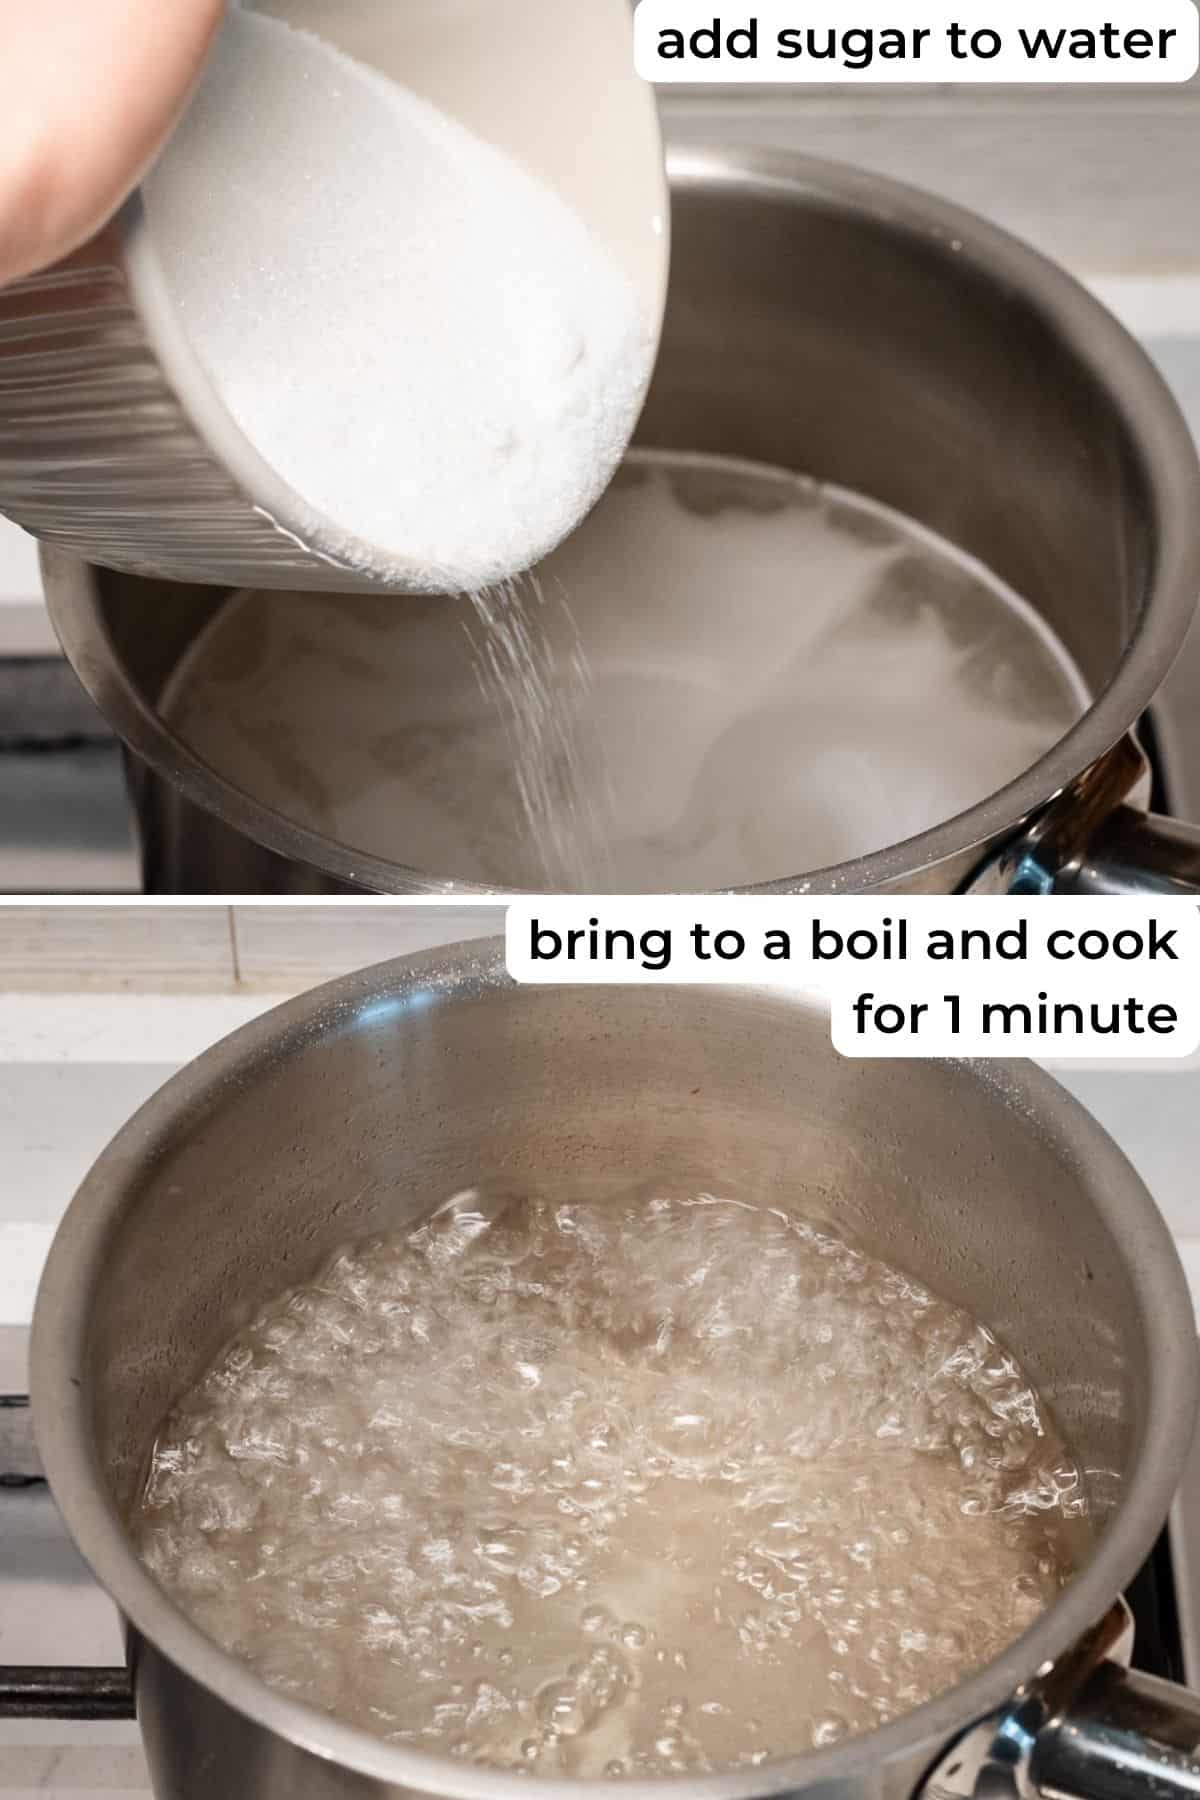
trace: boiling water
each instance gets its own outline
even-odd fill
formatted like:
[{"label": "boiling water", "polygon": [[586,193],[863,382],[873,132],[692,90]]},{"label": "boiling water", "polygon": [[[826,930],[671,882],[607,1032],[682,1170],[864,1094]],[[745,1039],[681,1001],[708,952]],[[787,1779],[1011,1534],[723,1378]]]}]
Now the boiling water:
[{"label": "boiling water", "polygon": [[1016,1361],[983,1327],[900,1272],[789,1212],[706,1196],[500,1201],[467,1193],[408,1231],[347,1247],[312,1282],[267,1305],[163,1426],[135,1526],[149,1567],[202,1628],[278,1687],[397,1743],[503,1767],[586,1776],[707,1771],[824,1745],[887,1721],[957,1682],[1015,1638],[1053,1598],[1087,1543],[1081,1478]]},{"label": "boiling water", "polygon": [[[1088,699],[1079,674],[1030,609],[983,568],[905,520],[860,498],[766,469],[703,458],[635,456],[582,527],[542,564],[518,611],[538,644],[542,670],[531,690],[526,652],[507,630],[505,606],[482,629],[470,600],[252,593],[226,603],[183,660],[162,703],[172,725],[216,769],[274,809],[347,845],[431,874],[494,885],[692,891],[785,878],[891,845],[980,801],[1027,768],[1082,714]],[[501,665],[503,704],[480,688],[478,651],[492,650]]]}]

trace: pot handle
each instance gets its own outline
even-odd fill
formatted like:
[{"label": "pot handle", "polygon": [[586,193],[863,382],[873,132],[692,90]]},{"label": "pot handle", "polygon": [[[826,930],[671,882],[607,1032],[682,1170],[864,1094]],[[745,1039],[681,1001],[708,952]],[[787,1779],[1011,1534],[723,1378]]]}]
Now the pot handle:
[{"label": "pot handle", "polygon": [[1200,1697],[1169,1682],[1109,1662],[1095,1672],[1080,1695],[1034,1749],[1030,1770],[1035,1793],[1059,1800],[1179,1800],[1200,1795]]},{"label": "pot handle", "polygon": [[130,1674],[125,1667],[0,1666],[0,1720],[25,1719],[86,1720],[122,1720],[136,1717]]},{"label": "pot handle", "polygon": [[1124,1600],[1118,1600],[1098,1626],[1069,1652],[1019,1690],[1005,1709],[974,1727],[946,1753],[924,1783],[917,1800],[1067,1800],[1197,1800],[1200,1795],[1200,1697],[1184,1688],[1128,1668],[1133,1638],[1132,1617]]},{"label": "pot handle", "polygon": [[1200,827],[1122,806],[1109,816],[1096,832],[1081,858],[1057,872],[1050,891],[1059,894],[1138,897],[1152,895],[1194,896],[1200,893]]},{"label": "pot handle", "polygon": [[1112,896],[1192,896],[1200,894],[1200,827],[1147,812],[1129,803],[1129,797],[1145,780],[1148,770],[1143,754],[1133,737],[1127,737],[1058,797],[1023,833],[1006,845],[969,881],[966,891],[973,894]]}]

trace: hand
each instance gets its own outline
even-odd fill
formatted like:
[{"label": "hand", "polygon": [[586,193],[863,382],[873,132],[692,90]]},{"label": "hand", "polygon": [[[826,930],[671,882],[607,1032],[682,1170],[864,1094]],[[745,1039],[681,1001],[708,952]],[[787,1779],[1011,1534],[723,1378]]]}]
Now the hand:
[{"label": "hand", "polygon": [[225,0],[0,0],[0,284],[50,265],[87,240],[105,222],[140,179],[169,134],[189,94],[224,10]]}]

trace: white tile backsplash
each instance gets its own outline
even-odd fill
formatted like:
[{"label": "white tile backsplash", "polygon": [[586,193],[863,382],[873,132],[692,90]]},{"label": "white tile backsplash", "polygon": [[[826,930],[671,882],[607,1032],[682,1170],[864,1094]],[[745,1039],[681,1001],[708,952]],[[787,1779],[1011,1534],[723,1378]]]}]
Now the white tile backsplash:
[{"label": "white tile backsplash", "polygon": [[9,904],[0,909],[0,992],[62,990],[73,995],[90,990],[109,992],[133,989],[151,993],[231,990],[236,984],[232,923],[229,908],[221,905],[149,906],[117,902],[63,906]]}]

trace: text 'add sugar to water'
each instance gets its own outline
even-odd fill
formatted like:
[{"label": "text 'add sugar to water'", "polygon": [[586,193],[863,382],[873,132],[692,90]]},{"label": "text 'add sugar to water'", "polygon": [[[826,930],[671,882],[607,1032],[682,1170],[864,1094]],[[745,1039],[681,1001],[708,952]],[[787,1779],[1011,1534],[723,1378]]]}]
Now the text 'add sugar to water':
[{"label": "text 'add sugar to water'", "polygon": [[1200,17],[1192,0],[1121,0],[1115,4],[1082,4],[1077,0],[1042,6],[1030,0],[969,0],[963,4],[897,6],[893,0],[825,0],[820,4],[798,4],[796,0],[765,0],[759,5],[715,6],[711,0],[640,0],[635,19],[635,54],[638,73],[650,82],[785,83],[911,82],[1028,83],[1178,83],[1190,80],[1200,67]]}]

